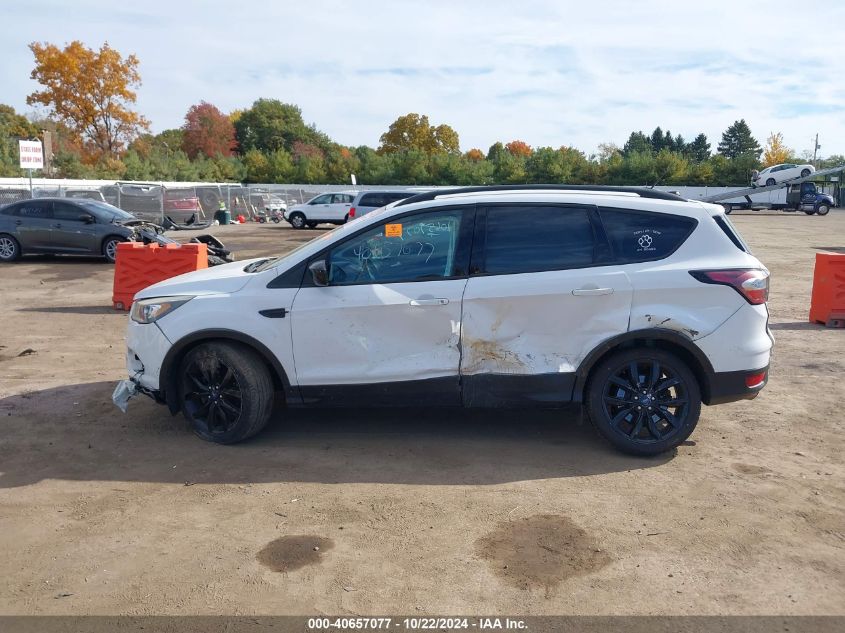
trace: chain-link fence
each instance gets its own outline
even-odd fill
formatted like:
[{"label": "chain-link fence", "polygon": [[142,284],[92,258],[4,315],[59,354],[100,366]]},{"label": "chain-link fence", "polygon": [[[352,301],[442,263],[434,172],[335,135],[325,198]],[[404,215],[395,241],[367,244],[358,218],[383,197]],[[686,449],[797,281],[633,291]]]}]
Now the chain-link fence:
[{"label": "chain-link fence", "polygon": [[218,211],[227,210],[234,219],[240,216],[249,221],[281,212],[294,205],[303,203],[320,194],[330,192],[351,192],[367,190],[395,190],[422,191],[430,188],[400,186],[302,185],[211,183],[170,183],[75,181],[63,181],[59,184],[43,179],[33,181],[32,194],[26,179],[0,179],[0,205],[32,197],[58,197],[95,199],[106,202],[133,214],[142,219],[166,225],[168,219],[175,224],[185,225],[211,223]]}]

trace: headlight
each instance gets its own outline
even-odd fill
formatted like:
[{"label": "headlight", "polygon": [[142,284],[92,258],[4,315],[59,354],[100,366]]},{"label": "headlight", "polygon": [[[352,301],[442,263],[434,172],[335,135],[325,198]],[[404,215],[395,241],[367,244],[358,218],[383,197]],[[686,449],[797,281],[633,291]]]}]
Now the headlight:
[{"label": "headlight", "polygon": [[141,324],[148,324],[153,323],[164,316],[187,302],[193,298],[192,296],[174,296],[139,300],[133,303],[130,314],[130,318],[134,321]]}]

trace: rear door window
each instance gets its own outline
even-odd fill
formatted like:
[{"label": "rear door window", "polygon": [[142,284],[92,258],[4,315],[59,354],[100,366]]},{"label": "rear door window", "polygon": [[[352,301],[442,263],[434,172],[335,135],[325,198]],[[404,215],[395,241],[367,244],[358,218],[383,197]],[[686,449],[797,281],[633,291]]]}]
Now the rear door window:
[{"label": "rear door window", "polygon": [[674,253],[689,236],[697,224],[695,219],[675,215],[634,210],[601,208],[599,212],[605,232],[611,245],[615,261],[625,263],[656,260],[664,258]]},{"label": "rear door window", "polygon": [[484,261],[484,271],[488,274],[506,274],[568,269],[590,266],[594,263],[595,238],[588,208],[537,205],[491,207],[487,209]]},{"label": "rear door window", "polygon": [[49,219],[52,215],[52,202],[32,200],[21,204],[18,208],[16,214],[17,216],[34,218]]},{"label": "rear door window", "polygon": [[360,206],[367,207],[372,207],[376,208],[384,206],[383,197],[381,194],[377,194],[367,194],[362,197],[360,204]]}]

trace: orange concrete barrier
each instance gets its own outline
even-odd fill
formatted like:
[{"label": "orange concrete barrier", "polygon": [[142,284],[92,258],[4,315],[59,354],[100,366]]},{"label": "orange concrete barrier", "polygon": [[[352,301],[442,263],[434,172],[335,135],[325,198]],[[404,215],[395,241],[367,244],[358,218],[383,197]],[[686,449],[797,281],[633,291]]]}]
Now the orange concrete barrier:
[{"label": "orange concrete barrier", "polygon": [[817,253],[814,274],[809,320],[814,323],[821,323],[829,327],[845,327],[845,254]]},{"label": "orange concrete barrier", "polygon": [[145,245],[137,242],[118,243],[114,274],[113,295],[112,299],[114,310],[129,310],[135,293],[157,282],[185,273],[208,267],[207,247],[204,243],[178,244],[167,244],[163,246],[156,244]]}]

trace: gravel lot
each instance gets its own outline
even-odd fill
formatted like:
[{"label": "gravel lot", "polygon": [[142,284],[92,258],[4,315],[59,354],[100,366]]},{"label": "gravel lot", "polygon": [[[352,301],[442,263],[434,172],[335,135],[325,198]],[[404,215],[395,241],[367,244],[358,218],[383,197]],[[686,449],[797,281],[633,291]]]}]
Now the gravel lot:
[{"label": "gravel lot", "polygon": [[[14,614],[845,614],[845,443],[844,432],[845,331],[807,324],[814,252],[826,248],[845,252],[845,211],[822,218],[795,214],[752,214],[731,216],[755,252],[772,269],[771,321],[777,343],[769,385],[757,400],[704,409],[697,431],[676,453],[652,460],[621,456],[600,442],[575,409],[562,412],[279,411],[267,431],[254,440],[231,448],[207,444],[192,436],[184,421],[144,398],[133,400],[125,416],[109,401],[115,381],[124,377],[122,336],[127,315],[110,310],[112,267],[97,260],[36,257],[0,269],[0,614]],[[215,232],[243,258],[285,250],[315,234],[274,225],[216,227]]]}]

